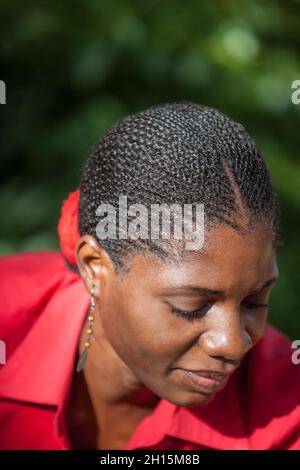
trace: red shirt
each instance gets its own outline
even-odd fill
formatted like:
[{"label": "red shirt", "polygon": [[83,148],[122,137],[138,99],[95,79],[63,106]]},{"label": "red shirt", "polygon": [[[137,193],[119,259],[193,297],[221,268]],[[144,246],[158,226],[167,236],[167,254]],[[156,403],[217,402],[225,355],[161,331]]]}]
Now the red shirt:
[{"label": "red shirt", "polygon": [[[65,422],[65,409],[70,392],[76,357],[78,340],[89,305],[90,299],[79,276],[68,268],[59,252],[39,252],[2,257],[0,261],[1,281],[0,339],[6,342],[6,364],[0,366],[0,449],[71,449]],[[291,359],[292,352],[290,339],[268,324],[261,340],[244,358],[241,365],[230,378],[225,388],[206,406],[180,407],[161,398],[151,414],[141,421],[124,449],[184,449],[188,450],[213,449],[300,449],[300,366],[294,365]]]}]

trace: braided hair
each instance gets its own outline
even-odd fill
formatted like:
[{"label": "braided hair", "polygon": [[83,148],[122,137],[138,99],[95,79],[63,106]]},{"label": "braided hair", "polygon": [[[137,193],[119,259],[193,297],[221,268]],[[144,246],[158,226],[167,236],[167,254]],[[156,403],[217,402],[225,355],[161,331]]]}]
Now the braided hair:
[{"label": "braided hair", "polygon": [[[97,239],[96,227],[99,219],[96,214],[96,210],[101,203],[109,203],[116,207],[119,201],[119,195],[127,195],[128,205],[140,203],[147,207],[154,204],[174,203],[185,204],[204,203],[205,227],[221,223],[226,224],[243,233],[244,229],[237,221],[236,215],[243,215],[248,222],[248,227],[252,227],[261,217],[269,223],[272,229],[274,246],[279,247],[282,243],[280,232],[279,211],[276,192],[273,187],[267,167],[256,145],[240,124],[235,122],[216,109],[188,102],[162,104],[125,117],[110,128],[94,147],[84,167],[80,182],[80,192],[78,228],[80,235],[91,234]],[[111,257],[117,271],[123,270],[130,253],[148,251],[158,256],[168,258],[172,254],[158,241],[121,239],[117,238],[98,241]]]}]

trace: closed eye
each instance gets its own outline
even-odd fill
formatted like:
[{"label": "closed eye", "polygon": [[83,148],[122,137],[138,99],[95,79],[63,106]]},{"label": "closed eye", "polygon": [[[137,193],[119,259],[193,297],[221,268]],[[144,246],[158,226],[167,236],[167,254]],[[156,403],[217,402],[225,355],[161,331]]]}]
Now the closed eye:
[{"label": "closed eye", "polygon": [[191,311],[187,311],[181,310],[177,308],[170,304],[168,304],[171,312],[175,314],[176,316],[185,318],[191,321],[195,320],[200,319],[205,315],[211,306],[213,304],[209,303],[211,304],[206,304],[199,308],[195,310]]},{"label": "closed eye", "polygon": [[269,304],[264,304],[252,302],[248,300],[245,300],[242,302],[245,307],[251,309],[268,308],[269,308]]},{"label": "closed eye", "polygon": [[[168,304],[171,312],[177,316],[182,317],[191,321],[203,318],[211,306],[213,304],[211,303],[207,304],[205,304],[201,307],[195,310],[191,311],[187,311],[179,309],[173,306],[172,304]],[[252,310],[265,308],[263,309],[265,309],[269,308],[269,304],[265,304],[249,301],[251,300],[245,300],[242,302],[245,307]]]}]

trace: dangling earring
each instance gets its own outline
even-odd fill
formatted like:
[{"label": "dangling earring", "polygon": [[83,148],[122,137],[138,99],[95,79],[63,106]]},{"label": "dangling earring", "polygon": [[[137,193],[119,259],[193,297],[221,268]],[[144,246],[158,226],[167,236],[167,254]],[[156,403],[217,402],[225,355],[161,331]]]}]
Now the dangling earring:
[{"label": "dangling earring", "polygon": [[78,360],[76,370],[78,372],[80,372],[83,368],[86,362],[88,354],[88,351],[91,345],[91,341],[94,330],[94,311],[95,307],[94,290],[94,286],[92,286],[91,295],[91,305],[88,314],[88,329],[86,330],[87,336],[88,334],[87,339],[84,346],[85,346],[83,351]]}]

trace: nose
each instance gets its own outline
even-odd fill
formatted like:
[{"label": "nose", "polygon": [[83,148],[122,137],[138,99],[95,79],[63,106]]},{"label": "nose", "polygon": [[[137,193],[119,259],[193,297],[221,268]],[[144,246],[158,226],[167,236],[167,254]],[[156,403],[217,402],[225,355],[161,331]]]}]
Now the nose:
[{"label": "nose", "polygon": [[215,358],[221,358],[226,361],[234,363],[238,363],[253,346],[253,341],[246,324],[238,309],[231,309],[229,312],[228,308],[226,311],[220,311],[208,328],[199,336],[199,344],[202,350],[208,355]]}]

